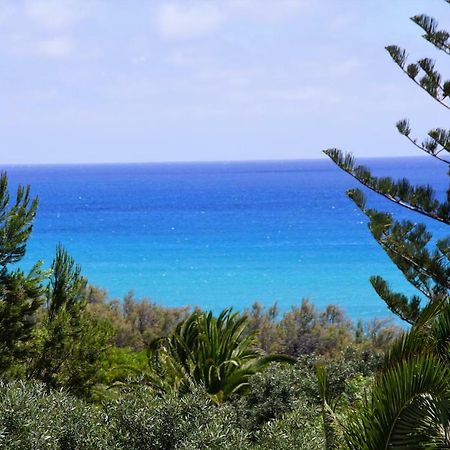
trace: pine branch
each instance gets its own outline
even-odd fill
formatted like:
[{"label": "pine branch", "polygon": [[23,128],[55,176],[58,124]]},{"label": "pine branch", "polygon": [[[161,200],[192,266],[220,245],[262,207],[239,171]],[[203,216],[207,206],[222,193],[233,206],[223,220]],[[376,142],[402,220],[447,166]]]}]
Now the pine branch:
[{"label": "pine branch", "polygon": [[[432,302],[438,295],[447,295],[450,288],[450,272],[449,259],[450,251],[448,238],[437,242],[435,251],[431,252],[427,248],[431,242],[432,236],[423,224],[414,224],[409,221],[395,222],[390,214],[376,211],[372,209],[366,209],[363,202],[355,201],[357,205],[369,218],[369,228],[373,236],[410,283]],[[360,192],[359,197],[364,195]],[[431,282],[435,283],[432,287]]]},{"label": "pine branch", "polygon": [[4,269],[9,264],[17,262],[24,256],[28,239],[31,235],[33,223],[36,214],[38,203],[37,197],[32,200],[30,194],[30,187],[18,186],[15,202],[10,207],[10,196],[8,192],[8,183],[6,173],[0,173],[0,266]]},{"label": "pine branch", "polygon": [[85,292],[87,281],[81,274],[81,267],[75,263],[74,259],[70,257],[63,247],[59,244],[56,251],[56,255],[53,262],[48,295],[48,314],[51,321],[60,311],[65,310],[75,317],[79,313],[84,309],[85,303]]},{"label": "pine branch", "polygon": [[417,296],[413,296],[410,300],[406,295],[392,291],[388,283],[380,276],[374,276],[370,277],[371,284],[377,293],[385,302],[390,310],[397,315],[403,320],[412,325],[416,321],[420,314],[420,298]]},{"label": "pine branch", "polygon": [[379,178],[375,177],[370,173],[369,169],[363,166],[355,164],[354,158],[350,153],[344,154],[339,149],[328,149],[323,152],[332,159],[335,164],[369,189],[394,203],[399,205],[407,209],[446,224],[450,224],[450,214],[448,203],[440,204],[435,197],[433,189],[429,186],[413,186],[405,179],[395,181],[388,177]]},{"label": "pine branch", "polygon": [[445,30],[438,30],[438,22],[433,18],[423,14],[411,17],[411,20],[415,23],[425,31],[424,38],[431,43],[437,48],[450,56],[450,34]]},{"label": "pine branch", "polygon": [[[450,267],[449,263],[450,251],[450,242],[449,238],[438,241],[433,253],[427,249],[433,237],[423,224],[417,224],[407,220],[401,222],[393,220],[391,214],[365,208],[365,195],[358,189],[348,190],[348,195],[369,219],[369,228],[374,238],[383,248],[394,263],[402,272],[408,281],[430,299],[439,294],[447,294],[450,287]],[[435,286],[431,289],[429,285],[430,280],[434,280]]]},{"label": "pine branch", "polygon": [[[425,249],[421,254],[417,252],[421,258],[417,258],[414,253],[409,252],[404,246],[398,245],[398,240],[397,242],[392,239],[392,235],[385,233],[385,237],[377,240],[396,265],[402,272],[411,284],[412,284],[424,295],[430,299],[434,298],[436,289],[431,290],[424,280],[433,279],[436,284],[440,286],[445,290],[450,290],[450,280],[448,271],[439,264],[440,257],[431,258]],[[412,239],[404,237],[405,241]]]},{"label": "pine branch", "polygon": [[[443,101],[450,95],[450,81],[445,81],[442,85],[441,80],[441,76],[434,68],[434,61],[428,58],[424,58],[418,61],[414,64],[410,64],[406,65],[408,56],[406,51],[394,45],[385,47],[393,60],[410,79],[443,106],[447,109],[450,109],[450,106]],[[418,81],[417,77],[422,69],[425,75]]]},{"label": "pine branch", "polygon": [[[418,290],[421,295],[409,298],[403,294],[393,292],[385,281],[379,276],[372,277],[371,282],[378,294],[393,312],[411,324],[418,324],[430,306],[434,308],[437,303],[450,301],[450,237],[438,240],[432,249],[432,236],[423,224],[406,221],[396,221],[390,213],[367,209],[364,193],[359,189],[351,189],[346,193],[369,218],[369,228],[373,236],[391,260],[402,273],[408,282]],[[334,163],[368,189],[405,209],[435,220],[441,224],[450,225],[450,186],[447,190],[445,199],[438,199],[431,185],[412,185],[406,178],[394,180],[390,177],[374,177],[368,167],[356,164],[353,156],[334,149],[328,149],[323,152],[332,159]],[[395,45],[385,47],[392,59],[411,80],[441,105],[450,110],[450,80],[444,80],[435,66],[435,60],[428,58],[422,58],[413,63],[408,63],[408,55],[406,51]],[[410,141],[415,147],[450,167],[450,131],[440,128],[432,129],[421,143],[412,137],[409,122],[405,119],[396,123],[398,131]],[[450,55],[450,32],[439,29],[437,20],[422,14],[410,18],[426,33],[422,36],[438,49]],[[366,423],[361,422],[356,428],[355,442],[362,436],[361,430],[366,428],[370,421]],[[366,439],[362,439],[353,449],[367,448]],[[422,313],[420,307],[422,295],[429,301]],[[379,441],[370,448],[376,449],[388,447]],[[443,349],[446,357],[448,356],[448,339],[446,338]],[[446,329],[450,330],[450,318]],[[407,427],[406,432],[410,436],[410,431]],[[450,0],[445,0],[449,5]]]},{"label": "pine branch", "polygon": [[[411,129],[407,120],[404,119],[396,123],[397,130],[410,141],[414,146],[437,159],[438,160],[447,164],[450,164],[450,160],[448,160],[439,156],[442,151],[450,152],[450,132],[440,129],[431,130],[427,135],[431,138],[423,141],[421,145],[416,142],[418,141],[410,136]],[[438,151],[438,146],[442,147]]]}]

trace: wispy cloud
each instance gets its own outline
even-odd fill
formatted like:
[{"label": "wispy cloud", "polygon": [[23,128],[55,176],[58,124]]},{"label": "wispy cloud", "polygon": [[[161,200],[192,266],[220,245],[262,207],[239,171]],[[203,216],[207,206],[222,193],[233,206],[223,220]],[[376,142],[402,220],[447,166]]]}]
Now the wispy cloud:
[{"label": "wispy cloud", "polygon": [[247,21],[254,21],[273,22],[292,18],[305,10],[307,6],[311,4],[311,0],[224,0],[220,2],[208,2],[204,0],[195,0],[191,2],[171,2],[162,5],[157,14],[157,21],[160,33],[164,38],[181,39],[189,39],[209,35],[217,31],[226,24],[234,20],[243,19]]},{"label": "wispy cloud", "polygon": [[223,22],[225,17],[218,7],[211,3],[200,2],[190,4],[184,3],[171,3],[162,5],[159,11],[157,19],[159,30],[162,36],[166,38],[176,39],[181,38],[192,38],[209,34],[217,30]]},{"label": "wispy cloud", "polygon": [[284,20],[293,18],[297,15],[306,11],[308,7],[312,4],[312,0],[279,0],[275,1],[271,0],[229,0],[228,2],[224,2],[230,14],[238,16],[239,15],[254,20],[269,22]]},{"label": "wispy cloud", "polygon": [[48,39],[44,39],[36,43],[35,48],[35,53],[44,56],[52,58],[62,58],[66,57],[70,55],[72,51],[74,46],[72,41],[67,37],[63,36],[59,36]]},{"label": "wispy cloud", "polygon": [[318,86],[303,86],[295,88],[280,89],[266,92],[268,97],[274,100],[299,103],[305,103],[309,104],[314,101],[319,101],[322,103],[338,103],[341,97],[338,95],[328,87]]},{"label": "wispy cloud", "polygon": [[[360,136],[372,132],[373,123],[392,123],[412,108],[411,101],[417,98],[417,124],[435,116],[431,106],[419,107],[420,94],[411,99],[414,88],[406,84],[394,65],[389,65],[382,47],[391,41],[405,45],[412,54],[422,54],[424,44],[406,18],[428,6],[429,0],[413,0],[414,5],[386,2],[290,0],[75,0],[0,0],[0,59],[5,69],[0,72],[3,99],[0,105],[0,124],[16,130],[4,141],[15,151],[34,149],[33,142],[19,142],[34,129],[45,161],[51,161],[57,127],[72,160],[89,160],[90,155],[80,156],[79,149],[101,141],[105,144],[95,146],[100,158],[115,160],[114,151],[130,160],[147,160],[147,156],[132,152],[139,147],[161,149],[161,160],[167,157],[165,143],[173,140],[174,159],[186,159],[182,154],[188,148],[195,160],[208,152],[222,160],[232,147],[247,146],[241,157],[263,157],[259,149],[273,147],[274,154],[290,140],[294,141],[292,153],[283,153],[283,158],[310,154],[324,140],[350,146],[350,139],[359,146]],[[387,134],[378,133],[371,145],[381,147],[388,142]],[[346,141],[351,127],[360,129]],[[194,146],[192,136],[200,137]],[[30,150],[30,159],[38,159]]]},{"label": "wispy cloud", "polygon": [[[97,7],[100,0],[2,0],[5,2],[0,5],[0,21],[2,25],[0,32],[0,51],[5,55],[22,58],[26,56],[36,56],[55,59],[64,58],[75,55],[74,50],[81,47],[82,35],[76,27],[80,22],[94,18],[99,11]],[[92,45],[82,53],[83,57],[90,52],[92,53]]]},{"label": "wispy cloud", "polygon": [[44,29],[52,31],[64,29],[72,25],[85,16],[86,10],[90,3],[88,0],[82,2],[74,0],[28,0],[25,4],[24,10],[27,17],[36,25]]}]

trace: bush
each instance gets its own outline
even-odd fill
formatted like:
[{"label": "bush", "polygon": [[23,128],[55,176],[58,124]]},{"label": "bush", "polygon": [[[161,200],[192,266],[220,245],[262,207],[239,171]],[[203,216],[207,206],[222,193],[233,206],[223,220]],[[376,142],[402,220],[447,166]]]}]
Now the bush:
[{"label": "bush", "polygon": [[246,396],[238,403],[238,407],[241,411],[240,416],[244,427],[252,432],[256,432],[261,426],[285,413],[293,410],[302,396],[301,373],[298,367],[275,364],[270,367],[262,373],[257,374],[252,377],[250,388]]},{"label": "bush", "polygon": [[16,382],[0,385],[0,448],[11,450],[103,450],[120,449],[111,441],[111,425],[108,420],[107,415],[97,408],[59,391],[47,393],[43,384],[37,383],[28,383]]},{"label": "bush", "polygon": [[257,434],[257,441],[251,450],[290,450],[295,449],[322,450],[325,445],[320,412],[318,407],[313,407],[307,402],[302,404],[298,404],[295,410],[285,415],[278,420],[266,424]]},{"label": "bush", "polygon": [[116,438],[127,450],[166,450],[173,449],[196,450],[201,448],[216,449],[245,449],[247,444],[246,434],[239,426],[236,410],[230,405],[224,405],[218,406],[211,401],[207,394],[201,391],[196,391],[181,398],[173,395],[166,395],[162,398],[154,396],[150,389],[143,387],[139,387],[121,395],[119,399],[108,404],[107,409],[115,423],[114,429],[117,433]]},{"label": "bush", "polygon": [[[302,357],[295,366],[274,364],[265,371],[253,376],[247,396],[218,405],[202,390],[196,389],[182,397],[171,394],[157,397],[152,389],[144,386],[128,387],[102,406],[93,405],[60,391],[47,391],[44,385],[36,382],[0,384],[0,449],[17,450],[115,450],[168,450],[172,449],[195,450],[201,449],[258,450],[302,448],[314,449],[323,446],[323,435],[315,369],[316,364],[324,358],[310,355]],[[337,360],[327,360],[333,396],[342,398],[339,404],[344,409],[360,402],[369,383],[370,359],[360,361],[360,353],[343,353]]]},{"label": "bush", "polygon": [[249,331],[256,331],[258,335],[258,346],[267,352],[273,352],[296,356],[315,354],[333,356],[350,346],[358,347],[360,350],[369,349],[380,351],[385,351],[402,330],[391,324],[389,320],[379,320],[375,319],[368,323],[359,322],[355,325],[351,320],[347,319],[343,311],[338,306],[329,304],[323,310],[317,309],[310,301],[303,299],[300,305],[294,305],[279,317],[276,305],[266,308],[257,302],[249,309],[244,312],[248,317],[249,323]]}]

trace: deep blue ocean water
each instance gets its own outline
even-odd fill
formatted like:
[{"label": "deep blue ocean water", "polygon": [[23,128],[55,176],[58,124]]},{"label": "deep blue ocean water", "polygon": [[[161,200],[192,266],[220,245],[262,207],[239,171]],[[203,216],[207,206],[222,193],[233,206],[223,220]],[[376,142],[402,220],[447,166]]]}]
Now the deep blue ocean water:
[{"label": "deep blue ocean water", "polygon": [[[12,189],[19,183],[32,184],[32,192],[40,198],[38,215],[23,266],[27,267],[40,258],[50,265],[57,243],[61,242],[81,265],[90,283],[107,288],[112,297],[121,297],[129,290],[167,306],[196,305],[216,311],[229,306],[242,310],[257,300],[268,306],[276,301],[282,311],[308,297],[320,308],[329,303],[337,303],[353,318],[385,317],[390,313],[373,290],[367,278],[373,274],[383,274],[397,289],[412,292],[400,274],[371,236],[364,216],[345,195],[345,190],[358,184],[328,160],[257,162],[48,166],[6,166]],[[375,173],[399,177],[406,176],[416,182],[433,184],[442,196],[448,184],[446,165],[425,157],[363,160]],[[375,195],[369,195],[370,205],[429,223],[426,219],[411,215]],[[442,236],[449,233],[447,227],[431,224],[434,231]]]}]

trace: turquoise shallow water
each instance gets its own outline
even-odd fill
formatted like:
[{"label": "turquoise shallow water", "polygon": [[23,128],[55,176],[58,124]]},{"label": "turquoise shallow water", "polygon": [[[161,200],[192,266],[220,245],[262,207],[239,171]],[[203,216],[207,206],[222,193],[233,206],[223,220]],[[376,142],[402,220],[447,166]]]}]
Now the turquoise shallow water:
[{"label": "turquoise shallow water", "polygon": [[[282,311],[307,296],[318,306],[335,303],[343,307],[350,317],[366,319],[387,316],[389,312],[373,291],[368,279],[371,274],[383,274],[397,289],[409,289],[401,276],[369,234],[365,218],[345,195],[345,190],[356,182],[327,160],[297,161],[123,165],[40,166],[6,166],[13,187],[18,183],[30,183],[34,194],[40,197],[40,205],[33,236],[23,266],[42,258],[49,266],[57,243],[61,241],[81,265],[91,283],[107,288],[111,296],[120,297],[132,288],[138,296],[146,296],[164,305],[196,305],[216,311],[229,305],[241,310],[256,300],[268,305],[276,301]],[[376,173],[408,177],[418,182],[431,182],[442,196],[448,182],[445,166],[425,157],[364,160]],[[376,196],[370,195],[371,206],[397,211],[403,217],[414,217]],[[442,236],[449,231],[432,223],[434,230]]]}]

